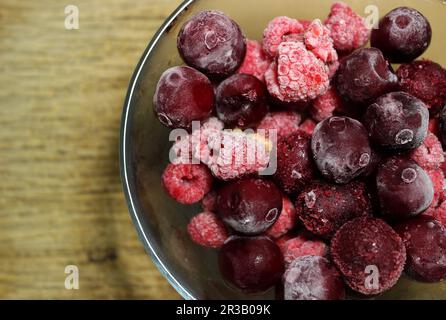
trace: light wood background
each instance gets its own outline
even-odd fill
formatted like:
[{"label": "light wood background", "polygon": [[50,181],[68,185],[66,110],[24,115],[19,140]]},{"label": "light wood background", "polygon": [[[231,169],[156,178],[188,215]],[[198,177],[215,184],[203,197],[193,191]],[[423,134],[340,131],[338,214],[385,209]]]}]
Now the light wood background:
[{"label": "light wood background", "polygon": [[[127,86],[134,68],[152,35],[174,8],[180,4],[181,0],[38,0],[0,0],[0,285],[0,298],[62,299],[162,299],[179,297],[153,265],[137,238],[124,201],[119,174],[118,149],[120,118]],[[80,290],[65,290],[65,265],[78,265],[80,273]],[[66,30],[64,7],[71,4],[77,5],[80,13],[80,30]]]}]

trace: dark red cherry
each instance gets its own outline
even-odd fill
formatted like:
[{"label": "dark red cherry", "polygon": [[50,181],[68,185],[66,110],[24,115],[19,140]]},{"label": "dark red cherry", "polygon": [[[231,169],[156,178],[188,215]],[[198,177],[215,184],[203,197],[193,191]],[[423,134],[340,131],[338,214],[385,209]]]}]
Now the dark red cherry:
[{"label": "dark red cherry", "polygon": [[446,104],[441,111],[440,111],[438,119],[439,119],[439,126],[440,138],[443,144],[443,146],[446,146]]},{"label": "dark red cherry", "polygon": [[206,76],[193,68],[182,66],[167,69],[162,75],[157,85],[153,100],[153,106],[155,114],[161,123],[170,128],[190,128],[192,121],[200,121],[206,119],[212,111],[214,100],[214,93],[212,84]]},{"label": "dark red cherry", "polygon": [[388,60],[393,63],[404,63],[409,62],[417,58],[424,53],[430,44],[432,36],[432,31],[429,21],[418,11],[412,8],[404,7],[398,7],[387,14],[380,20],[378,28],[372,30],[371,37],[371,46],[380,49]]},{"label": "dark red cherry", "polygon": [[228,226],[240,233],[250,235],[259,234],[267,230],[277,219],[282,209],[282,196],[280,191],[274,183],[270,181],[257,178],[243,178],[243,179],[225,184],[217,192],[217,213]]},{"label": "dark red cherry", "polygon": [[231,238],[224,244],[219,253],[219,269],[224,279],[230,284],[242,290],[249,292],[261,292],[266,290],[278,283],[284,271],[284,266],[283,257],[279,248],[276,244],[267,237],[235,237]]},{"label": "dark red cherry", "polygon": [[177,44],[179,52],[185,62],[189,65],[211,76],[220,78],[228,76],[235,72],[240,66],[244,59],[246,51],[246,40],[239,27],[235,22],[223,13],[218,11],[202,11],[184,24],[178,35]]},{"label": "dark red cherry", "polygon": [[245,74],[236,74],[223,81],[216,89],[216,109],[218,118],[231,127],[250,128],[258,124],[268,112],[267,97],[267,91],[265,85],[254,76]]}]

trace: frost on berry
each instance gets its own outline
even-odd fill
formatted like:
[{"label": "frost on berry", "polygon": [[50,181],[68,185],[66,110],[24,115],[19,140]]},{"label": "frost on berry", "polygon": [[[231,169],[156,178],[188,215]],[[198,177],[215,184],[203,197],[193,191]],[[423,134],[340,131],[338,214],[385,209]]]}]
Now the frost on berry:
[{"label": "frost on berry", "polygon": [[279,238],[287,233],[292,229],[293,229],[296,223],[297,219],[296,211],[292,202],[287,196],[282,196],[282,210],[278,218],[274,224],[266,231],[266,235],[267,235],[273,238]]},{"label": "frost on berry", "polygon": [[294,111],[280,111],[278,112],[272,112],[266,115],[262,121],[258,124],[257,130],[263,129],[266,133],[270,130],[277,130],[277,139],[287,136],[296,132],[299,130],[299,125],[301,121],[301,115]]},{"label": "frost on berry", "polygon": [[418,163],[418,165],[424,169],[431,169],[440,167],[443,162],[445,161],[444,154],[441,143],[438,139],[433,133],[429,132],[428,135],[421,146],[411,152],[411,159]]},{"label": "frost on berry", "polygon": [[190,221],[187,227],[188,232],[192,240],[196,243],[202,246],[212,248],[218,248],[222,246],[228,237],[228,233],[223,223],[214,213],[210,212],[203,212],[193,217]]},{"label": "frost on berry", "polygon": [[308,27],[304,34],[304,41],[307,49],[314,53],[316,57],[320,59],[324,62],[331,63],[338,60],[338,56],[336,51],[333,46],[333,41],[330,35],[330,30],[322,24],[322,23],[319,19],[315,19]]},{"label": "frost on berry", "polygon": [[319,122],[323,120],[332,116],[335,110],[342,110],[343,106],[343,102],[337,91],[335,87],[330,87],[325,93],[314,100],[313,104],[310,109],[310,113],[313,119]]},{"label": "frost on berry", "polygon": [[240,68],[237,72],[238,73],[248,74],[252,75],[256,77],[263,82],[265,82],[264,75],[269,66],[270,61],[264,52],[261,44],[259,41],[251,40],[247,40],[247,51],[243,62]]},{"label": "frost on berry", "polygon": [[306,133],[311,136],[312,135],[315,128],[317,124],[311,119],[307,119],[299,126],[299,130],[300,130]]},{"label": "frost on berry", "polygon": [[278,50],[278,46],[290,36],[290,35],[303,33],[304,29],[300,22],[298,20],[283,16],[279,16],[270,21],[263,33],[263,48],[266,53],[271,57],[276,57]]},{"label": "frost on berry", "polygon": [[295,237],[286,241],[282,252],[286,265],[291,263],[294,260],[299,257],[310,255],[317,256],[326,256],[328,253],[328,247],[323,241],[319,240],[313,236],[306,232],[303,232],[296,237]]}]

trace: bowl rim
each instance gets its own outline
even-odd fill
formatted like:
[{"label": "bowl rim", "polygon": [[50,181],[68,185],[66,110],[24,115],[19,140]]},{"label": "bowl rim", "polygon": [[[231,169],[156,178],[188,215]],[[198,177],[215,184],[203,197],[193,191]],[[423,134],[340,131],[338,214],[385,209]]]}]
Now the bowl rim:
[{"label": "bowl rim", "polygon": [[128,209],[139,238],[143,245],[146,251],[150,256],[158,269],[161,273],[178,293],[186,300],[197,300],[190,291],[182,285],[170,271],[161,259],[157,250],[153,247],[144,231],[143,227],[139,218],[139,213],[135,206],[135,202],[129,182],[127,168],[128,157],[127,152],[129,125],[129,116],[135,87],[146,61],[152,56],[152,52],[166,31],[172,24],[180,14],[184,12],[195,0],[184,0],[168,17],[157,31],[147,46],[134,71],[129,84],[125,100],[121,119],[120,132],[119,159],[120,165],[120,173],[122,185]]}]

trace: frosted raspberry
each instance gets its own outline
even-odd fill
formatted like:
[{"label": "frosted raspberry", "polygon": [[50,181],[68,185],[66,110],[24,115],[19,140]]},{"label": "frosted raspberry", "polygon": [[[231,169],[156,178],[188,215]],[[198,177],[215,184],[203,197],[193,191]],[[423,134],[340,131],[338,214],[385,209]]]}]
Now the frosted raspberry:
[{"label": "frosted raspberry", "polygon": [[294,34],[301,34],[304,30],[303,26],[295,19],[283,16],[279,16],[270,21],[263,33],[263,48],[265,52],[271,57],[276,57],[278,50],[278,46],[285,40],[287,35]]},{"label": "frosted raspberry", "polygon": [[443,201],[438,207],[434,208],[431,207],[422,214],[424,216],[428,216],[433,218],[439,222],[444,226],[446,227],[446,201]]},{"label": "frosted raspberry", "polygon": [[331,117],[336,109],[343,109],[343,104],[342,100],[337,91],[335,87],[330,87],[325,93],[314,100],[313,104],[310,109],[310,113],[313,119],[319,122],[327,118]]},{"label": "frosted raspberry", "polygon": [[418,163],[419,166],[426,170],[440,167],[445,160],[443,151],[441,143],[438,139],[433,133],[429,132],[426,138],[421,146],[416,149],[412,151],[410,155],[411,159]]},{"label": "frosted raspberry", "polygon": [[247,49],[246,53],[245,58],[240,68],[236,73],[241,73],[253,75],[263,82],[264,82],[264,74],[269,66],[270,62],[268,58],[265,54],[262,47],[261,43],[257,41],[253,40],[247,40]]},{"label": "frosted raspberry", "polygon": [[333,62],[328,64],[328,74],[330,79],[331,79],[335,76],[338,69],[340,65],[340,64],[339,60],[337,60]]},{"label": "frosted raspberry", "polygon": [[337,2],[332,5],[330,14],[329,15],[325,22],[326,27],[330,30],[332,39],[333,39],[335,49],[344,52],[350,52],[365,45],[369,39],[370,31],[367,27],[363,18],[352,10],[348,5],[342,2]]},{"label": "frosted raspberry", "polygon": [[293,239],[297,235],[292,232],[290,233],[288,233],[275,240],[276,245],[279,247],[282,253],[284,252],[286,244],[287,241]]},{"label": "frosted raspberry", "polygon": [[308,29],[308,28],[312,22],[311,20],[300,19],[298,20],[302,26],[304,30]]},{"label": "frosted raspberry", "polygon": [[312,53],[308,51],[302,43],[298,42],[283,42],[278,49],[279,54],[277,62],[272,63],[265,74],[265,80],[269,91],[271,95],[280,100],[286,102],[299,102],[312,100],[326,91],[329,85],[328,70],[324,63],[320,60]]},{"label": "frosted raspberry", "polygon": [[284,235],[288,232],[295,226],[297,219],[296,211],[292,202],[287,196],[282,196],[282,210],[278,218],[274,224],[266,231],[266,235],[267,235],[273,238],[278,238]]},{"label": "frosted raspberry", "polygon": [[304,41],[307,49],[314,53],[316,57],[320,59],[324,62],[330,63],[338,60],[338,56],[337,53],[333,47],[333,41],[330,35],[329,29],[325,27],[319,19],[315,19],[307,28],[304,34]]},{"label": "frosted raspberry", "polygon": [[193,217],[190,221],[187,227],[188,232],[192,240],[198,244],[205,247],[214,248],[218,248],[222,246],[228,237],[228,233],[223,223],[214,213],[210,212],[203,212]]},{"label": "frosted raspberry", "polygon": [[301,121],[301,117],[299,113],[292,111],[280,111],[278,112],[274,112],[267,114],[263,120],[258,124],[257,130],[265,130],[267,135],[269,130],[277,130],[277,139],[291,134],[295,132],[299,129],[299,125]]},{"label": "frosted raspberry", "polygon": [[432,202],[430,206],[435,208],[439,205],[440,199],[443,193],[444,180],[444,176],[443,171],[439,168],[437,169],[432,169],[426,170],[427,173],[432,181],[434,190],[434,197]]},{"label": "frosted raspberry", "polygon": [[180,203],[185,204],[192,204],[201,200],[211,189],[213,178],[206,166],[199,164],[169,164],[166,168],[162,176],[162,184],[169,196],[171,197]]},{"label": "frosted raspberry", "polygon": [[323,242],[319,240],[304,232],[298,236],[287,241],[286,241],[283,252],[284,260],[287,265],[296,259],[296,258],[309,255],[323,256],[327,255],[328,251],[328,246]]},{"label": "frosted raspberry", "polygon": [[315,127],[316,127],[316,123],[312,120],[310,119],[306,119],[299,127],[300,130],[310,135],[312,135]]},{"label": "frosted raspberry", "polygon": [[204,211],[206,211],[215,212],[216,208],[217,194],[215,190],[212,190],[206,194],[203,198],[201,202],[201,205]]}]

